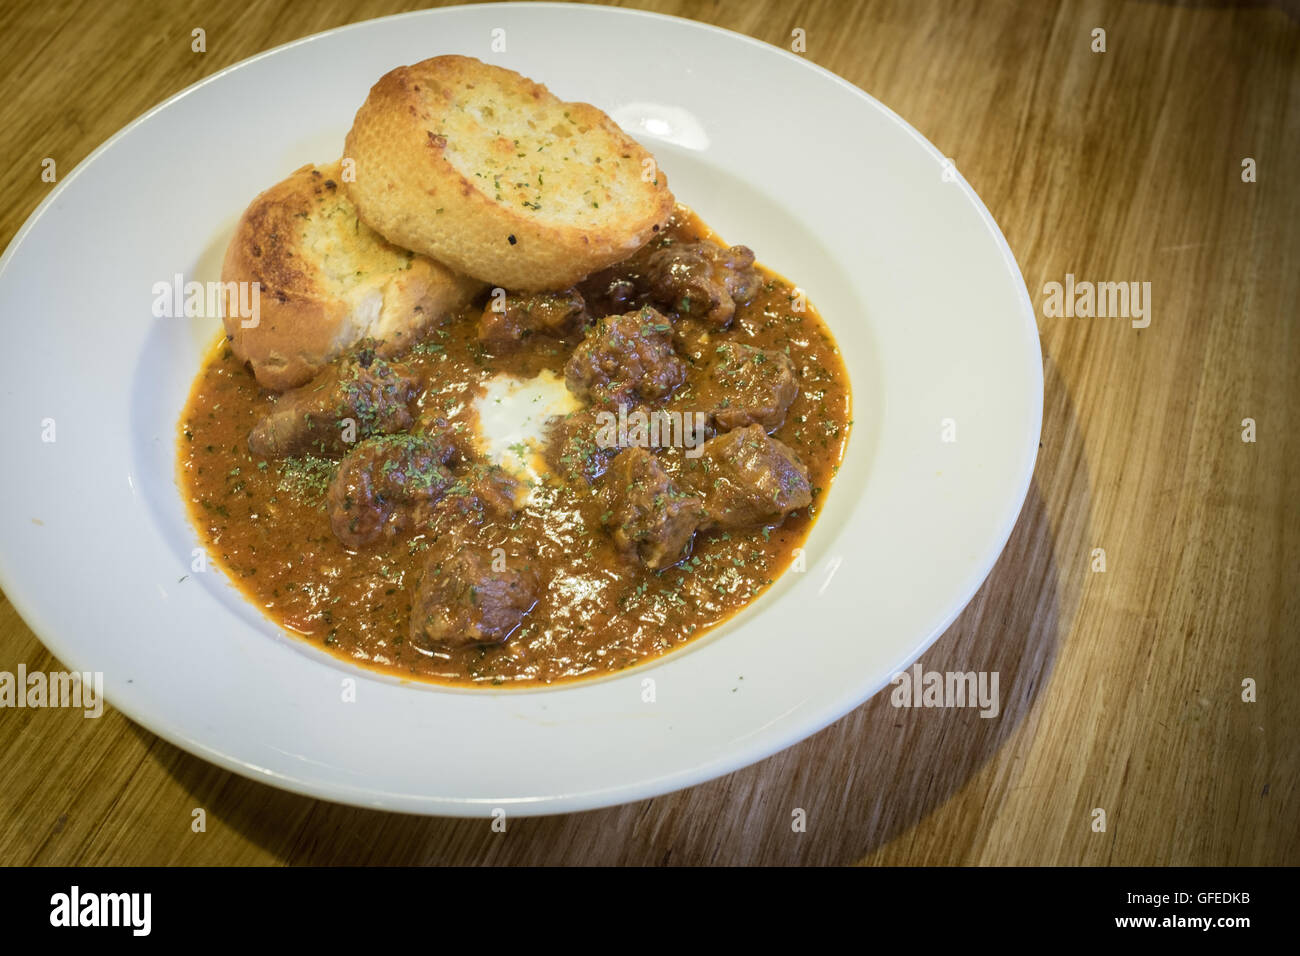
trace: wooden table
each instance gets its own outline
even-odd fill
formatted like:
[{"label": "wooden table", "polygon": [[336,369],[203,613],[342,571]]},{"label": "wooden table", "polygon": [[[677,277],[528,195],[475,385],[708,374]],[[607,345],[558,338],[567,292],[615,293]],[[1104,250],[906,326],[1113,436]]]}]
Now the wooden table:
[{"label": "wooden table", "polygon": [[[1247,864],[1300,862],[1300,694],[1300,391],[1298,387],[1300,38],[1296,6],[1140,3],[811,3],[658,1],[636,5],[715,23],[787,47],[794,28],[806,30],[806,54],[891,106],[952,158],[1004,229],[1039,311],[1046,385],[1041,457],[1020,521],[990,578],[964,614],[923,658],[926,669],[999,671],[1003,713],[991,720],[965,709],[894,709],[885,693],[805,742],[750,768],[686,791],[606,811],[512,822],[504,835],[483,822],[411,818],[314,802],[229,774],[172,747],[113,712],[94,722],[67,710],[0,710],[0,864],[529,863]],[[65,174],[117,129],[178,90],[245,57],[320,30],[409,8],[401,2],[263,0],[246,8],[201,2],[10,5],[0,14],[2,240],[7,243],[51,187],[39,175],[46,156]],[[1151,322],[1043,316],[1044,283],[1076,279],[1151,282]],[[8,603],[0,598],[0,671],[58,666]],[[207,53],[191,52],[193,28],[206,30]],[[792,809],[807,811],[807,832],[791,832]],[[207,832],[191,832],[193,809],[206,810]],[[1106,30],[1106,51],[1093,53],[1093,29]],[[1256,682],[1256,701],[1242,701],[1245,678]],[[1256,441],[1242,441],[1245,418],[1255,420]],[[1243,182],[1244,159],[1254,159],[1256,182]],[[1106,831],[1094,830],[1095,808],[1106,811]]]}]

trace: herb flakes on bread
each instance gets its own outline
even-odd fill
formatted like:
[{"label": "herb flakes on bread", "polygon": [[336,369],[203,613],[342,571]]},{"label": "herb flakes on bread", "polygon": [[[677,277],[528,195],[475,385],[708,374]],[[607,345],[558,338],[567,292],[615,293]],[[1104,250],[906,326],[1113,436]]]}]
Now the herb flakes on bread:
[{"label": "herb flakes on bread", "polygon": [[385,357],[401,353],[426,328],[468,303],[484,286],[479,282],[455,273],[438,262],[394,246],[362,222],[343,191],[339,162],[321,167],[306,165],[258,196],[246,210],[226,251],[221,281],[260,283],[258,323],[248,328],[229,298],[223,319],[234,355],[250,364],[258,383],[279,392],[308,382],[323,366],[367,336],[380,342],[379,353]]},{"label": "herb flakes on bread", "polygon": [[651,154],[623,132],[608,116],[590,104],[565,102],[520,74],[464,56],[441,56],[390,71],[373,86],[348,135],[344,155],[355,162],[355,181],[344,184],[362,219],[390,241],[436,259],[465,274],[512,291],[565,290],[589,274],[627,258],[652,238],[673,212],[674,199]]}]

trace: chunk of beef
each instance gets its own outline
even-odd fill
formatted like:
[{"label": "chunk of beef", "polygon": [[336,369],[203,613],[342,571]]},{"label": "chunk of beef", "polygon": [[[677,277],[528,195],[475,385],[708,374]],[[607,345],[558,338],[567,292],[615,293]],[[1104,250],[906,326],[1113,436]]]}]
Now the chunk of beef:
[{"label": "chunk of beef", "polygon": [[675,404],[688,407],[640,407],[618,410],[587,408],[552,418],[547,426],[547,444],[543,453],[549,466],[571,484],[593,485],[606,471],[611,461],[626,447],[683,447],[689,450],[700,447],[713,433],[707,415],[696,411],[695,406],[683,399]]},{"label": "chunk of beef", "polygon": [[449,551],[431,554],[424,567],[414,593],[409,624],[410,641],[418,648],[436,653],[477,645],[504,642],[536,604],[541,588],[536,572],[525,566],[495,569],[491,549],[443,537]]},{"label": "chunk of beef", "polygon": [[608,432],[602,428],[597,409],[584,408],[550,420],[546,426],[547,442],[543,455],[549,466],[571,484],[584,483],[590,485],[604,474],[610,462],[619,451],[615,435],[615,443],[608,442]]},{"label": "chunk of beef", "polygon": [[714,347],[713,340],[715,329],[703,320],[689,317],[679,317],[673,324],[673,341],[676,352],[692,363],[700,365],[705,364]]},{"label": "chunk of beef", "polygon": [[565,369],[567,386],[572,393],[595,404],[610,406],[635,404],[637,400],[651,401],[668,396],[686,380],[686,366],[673,350],[668,319],[652,308],[646,307],[638,311],[602,319],[589,329],[585,338],[570,357]]},{"label": "chunk of beef", "polygon": [[626,556],[639,560],[645,567],[656,570],[676,564],[688,554],[695,531],[705,517],[704,504],[701,498],[678,489],[655,456],[644,448],[630,447],[619,453],[604,478],[602,495],[606,510],[601,520],[609,529],[616,545]]},{"label": "chunk of beef", "polygon": [[480,524],[486,519],[508,519],[519,510],[526,492],[524,484],[498,465],[473,463],[457,473],[448,487],[439,507],[442,512],[454,515],[460,525],[467,519],[474,524]]},{"label": "chunk of beef", "polygon": [[611,266],[592,274],[578,284],[577,289],[583,295],[589,315],[596,318],[636,311],[650,303],[651,289],[647,267],[650,259],[659,249],[675,240],[661,234],[627,258]]},{"label": "chunk of beef", "polygon": [[751,425],[726,432],[705,443],[700,458],[684,461],[683,484],[704,497],[706,513],[701,530],[736,529],[777,522],[790,512],[808,505],[812,499],[806,468],[789,447],[766,434],[761,425]]},{"label": "chunk of beef", "polygon": [[741,344],[726,343],[716,347],[699,391],[699,402],[707,410],[714,427],[720,432],[755,424],[761,425],[766,432],[773,432],[784,423],[788,409],[798,394],[797,375],[793,361],[783,351],[767,350]]},{"label": "chunk of beef", "polygon": [[442,445],[441,451],[444,463],[453,469],[473,459],[477,453],[477,444],[473,427],[463,418],[447,419],[437,410],[427,407],[419,411],[415,422],[409,431],[418,434],[425,434],[436,438]]},{"label": "chunk of beef", "polygon": [[327,493],[326,500],[332,530],[339,541],[349,548],[357,550],[379,539],[389,539],[428,522],[436,504],[454,478],[446,466],[455,449],[444,436],[425,434],[399,434],[372,438],[360,443],[343,459]]},{"label": "chunk of beef", "polygon": [[499,296],[491,297],[478,322],[478,340],[494,351],[503,352],[516,348],[527,337],[538,334],[562,337],[576,331],[582,326],[585,315],[585,305],[582,295],[575,289],[564,292],[522,294],[508,292],[502,300]]},{"label": "chunk of beef", "polygon": [[751,301],[761,281],[754,267],[754,253],[746,246],[722,247],[708,240],[667,245],[653,253],[648,259],[646,270],[653,300],[682,316],[700,317],[716,328],[725,328],[731,322],[737,307]]},{"label": "chunk of beef", "polygon": [[597,318],[634,311],[645,304],[648,290],[642,283],[639,275],[633,268],[617,265],[594,274],[579,284],[578,289],[583,296],[590,314]]},{"label": "chunk of beef", "polygon": [[[418,379],[407,366],[377,357],[369,345],[338,359],[319,373],[312,381],[279,397],[273,409],[254,426],[249,435],[248,446],[252,454],[269,459],[311,454],[321,457],[335,457],[348,451],[355,442],[371,436],[403,431],[412,425],[411,404],[418,392]],[[346,427],[349,418],[355,424],[353,430]]]}]

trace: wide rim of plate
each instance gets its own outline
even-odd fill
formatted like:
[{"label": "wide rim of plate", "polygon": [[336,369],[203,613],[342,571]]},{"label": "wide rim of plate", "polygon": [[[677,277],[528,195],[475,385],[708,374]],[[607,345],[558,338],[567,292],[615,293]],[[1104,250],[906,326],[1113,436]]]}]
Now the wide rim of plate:
[{"label": "wide rim of plate", "polygon": [[[574,792],[478,799],[449,798],[375,786],[350,786],[260,765],[210,745],[196,736],[179,732],[166,717],[139,706],[124,686],[105,693],[108,702],[130,719],[177,746],[229,770],[301,794],[351,804],[417,813],[481,816],[494,804],[506,805],[514,815],[569,812],[640,799],[703,782],[761,760],[813,734],[867,700],[888,683],[889,677],[920,656],[963,610],[985,580],[1005,546],[1027,494],[1036,462],[1042,412],[1042,369],[1034,311],[1009,244],[976,192],[957,174],[955,185],[980,219],[1005,268],[1018,286],[1017,306],[1026,338],[1032,341],[1037,361],[1030,372],[1032,394],[1015,485],[1002,504],[998,529],[975,560],[959,596],[928,631],[915,637],[890,670],[866,676],[851,690],[810,705],[796,724],[762,729],[702,764],[673,768],[637,779]],[[345,25],[286,43],[236,63],[183,89],[129,123],[92,152],[50,192],[15,235],[0,260],[0,285],[5,282],[11,261],[59,198],[107,152],[162,111],[172,109],[197,91],[239,71],[303,45],[394,21],[462,15],[479,15],[492,10],[556,11],[574,15],[669,22],[719,41],[744,44],[758,56],[776,56],[855,96],[865,109],[877,111],[907,135],[939,165],[945,162],[943,154],[901,117],[862,90],[813,62],[740,33],[689,20],[636,10],[555,3],[506,3],[421,10]],[[0,587],[48,649],[70,669],[80,669],[81,647],[51,626],[40,604],[13,584],[15,556],[0,548]],[[635,674],[683,657],[681,652],[635,670]]]}]

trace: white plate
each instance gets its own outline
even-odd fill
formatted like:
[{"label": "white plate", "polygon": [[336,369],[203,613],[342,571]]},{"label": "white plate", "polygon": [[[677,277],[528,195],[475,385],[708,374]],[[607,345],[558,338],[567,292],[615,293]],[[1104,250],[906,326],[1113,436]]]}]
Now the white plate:
[{"label": "white plate", "polygon": [[[535,814],[578,810],[648,797],[732,771],[795,743],[863,702],[924,650],[952,621],[986,577],[1015,523],[1035,462],[1041,415],[1041,358],[1031,305],[1010,249],[978,197],[913,128],[852,85],[786,51],[694,22],[607,8],[528,4],[439,9],[368,22],[308,38],[245,61],[181,93],[114,136],[57,186],[0,259],[0,315],[11,358],[3,382],[7,413],[0,418],[0,584],[35,632],[69,669],[103,672],[107,701],[156,734],[221,766],[287,789],[358,805],[446,815]],[[681,652],[608,679],[531,692],[453,691],[368,676],[283,635],[216,573],[191,574],[192,532],[174,478],[176,423],[216,320],[153,319],[153,285],[174,275],[213,280],[235,219],[255,194],[305,162],[337,159],[352,116],[374,81],[390,68],[442,53],[465,53],[521,71],[567,99],[591,100],[654,150],[677,195],[730,241],[751,244],[762,262],[802,285],[835,332],[852,376],[856,422],[846,459],[807,545],[807,572],[787,574],[751,608]],[[341,701],[346,677],[357,678],[356,702]],[[957,442],[941,441],[942,420],[955,420]],[[492,52],[493,30],[504,29],[507,52]],[[55,442],[42,441],[43,419],[55,420]],[[642,701],[646,680],[654,680],[654,703]]]}]

